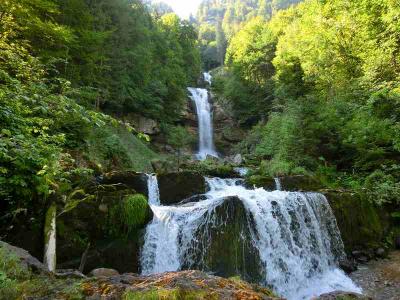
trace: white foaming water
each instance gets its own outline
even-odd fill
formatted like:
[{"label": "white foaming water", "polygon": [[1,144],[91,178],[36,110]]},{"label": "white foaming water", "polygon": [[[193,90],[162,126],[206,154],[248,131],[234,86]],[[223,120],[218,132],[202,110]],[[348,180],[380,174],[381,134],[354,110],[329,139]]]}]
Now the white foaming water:
[{"label": "white foaming water", "polygon": [[249,173],[249,169],[244,167],[238,167],[234,168],[234,171],[238,174],[243,177],[244,176],[245,176]]},{"label": "white foaming water", "polygon": [[275,178],[274,178],[276,189],[276,190],[280,191],[282,190],[282,186],[279,178],[277,177]]},{"label": "white foaming water", "polygon": [[218,157],[218,155],[215,150],[213,138],[213,132],[212,117],[211,106],[209,102],[208,92],[206,89],[194,88],[187,88],[191,94],[191,98],[194,102],[196,106],[198,120],[199,134],[199,151],[197,155],[197,159],[203,160],[207,158],[207,155]]},{"label": "white foaming water", "polygon": [[160,205],[160,197],[158,183],[157,176],[154,174],[148,174],[147,186],[148,188],[148,200],[150,205]]},{"label": "white foaming water", "polygon": [[210,73],[208,72],[204,72],[206,73],[203,73],[204,80],[210,85],[212,84],[212,77]]},{"label": "white foaming water", "polygon": [[[238,196],[253,221],[248,224],[252,233],[252,244],[257,248],[263,269],[263,284],[271,287],[280,295],[290,300],[307,300],[324,293],[338,290],[362,292],[337,266],[338,260],[344,257],[344,248],[334,216],[326,198],[320,193],[293,193],[278,191],[269,192],[262,189],[247,190],[239,179],[206,179],[211,190],[206,194],[207,200],[173,207],[152,206],[155,216],[153,221],[147,228],[144,247],[142,252],[141,261],[143,274],[148,274],[180,270],[184,268],[195,268],[202,265],[204,258],[194,255],[197,240],[202,238],[197,230],[202,226],[214,226],[218,217],[215,213],[217,207],[224,203],[227,196]],[[206,251],[202,250],[202,256],[206,255]]]}]

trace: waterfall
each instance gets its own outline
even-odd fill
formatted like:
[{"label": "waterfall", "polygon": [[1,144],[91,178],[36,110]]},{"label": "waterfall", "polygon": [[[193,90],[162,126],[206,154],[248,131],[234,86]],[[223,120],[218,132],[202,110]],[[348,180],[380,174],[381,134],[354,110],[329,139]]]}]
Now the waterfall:
[{"label": "waterfall", "polygon": [[147,175],[148,179],[147,183],[148,191],[148,200],[150,205],[160,205],[160,197],[158,183],[157,176],[154,174],[149,174]]},{"label": "waterfall", "polygon": [[276,190],[281,191],[282,189],[282,187],[280,179],[277,177],[275,178],[274,178],[276,189]]},{"label": "waterfall", "polygon": [[[246,247],[255,249],[255,255],[251,254],[261,267],[259,283],[271,287],[281,296],[291,300],[307,300],[326,292],[338,290],[362,292],[337,266],[338,261],[345,256],[342,242],[335,218],[327,200],[322,194],[278,191],[269,192],[263,189],[247,189],[241,179],[206,178],[209,188],[204,201],[175,206],[152,206],[155,215],[152,223],[148,225],[141,257],[142,274],[149,274],[186,269],[198,269],[210,272],[215,271],[209,268],[209,255],[216,255],[208,249],[213,242],[213,233],[226,223],[227,210],[220,209],[232,195],[244,207],[245,213],[243,225],[246,230],[233,239],[242,240],[247,243]],[[236,224],[241,221],[236,219],[232,222]],[[220,257],[226,253],[218,253]]]},{"label": "waterfall", "polygon": [[204,72],[206,73],[203,73],[204,80],[210,85],[212,84],[212,77],[210,73],[208,72]]},{"label": "waterfall", "polygon": [[235,170],[234,171],[239,175],[243,177],[247,175],[249,173],[249,169],[245,167],[237,167],[233,169]]},{"label": "waterfall", "polygon": [[203,160],[207,158],[207,155],[218,157],[217,153],[214,146],[213,135],[212,115],[211,106],[209,100],[208,92],[206,89],[194,88],[187,88],[191,94],[191,98],[194,102],[196,106],[198,120],[199,134],[199,150],[197,156],[198,159]]}]

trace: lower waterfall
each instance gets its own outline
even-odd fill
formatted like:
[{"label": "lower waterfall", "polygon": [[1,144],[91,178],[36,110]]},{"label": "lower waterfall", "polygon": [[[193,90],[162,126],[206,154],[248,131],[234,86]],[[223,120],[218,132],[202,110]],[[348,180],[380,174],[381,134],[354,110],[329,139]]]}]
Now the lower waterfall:
[{"label": "lower waterfall", "polygon": [[[267,191],[263,189],[247,189],[241,179],[206,178],[210,190],[205,194],[206,200],[174,206],[152,205],[154,218],[147,228],[141,258],[142,274],[149,274],[186,269],[198,269],[218,275],[225,274],[224,268],[231,268],[230,263],[224,263],[225,252],[217,252],[219,257],[215,257],[215,248],[231,246],[213,240],[224,234],[229,222],[238,230],[238,234],[230,241],[238,253],[236,271],[246,279],[270,287],[281,296],[291,300],[310,299],[323,293],[338,290],[362,292],[337,266],[339,260],[345,256],[344,248],[335,218],[327,200],[322,194],[278,191]],[[228,215],[231,212],[235,213],[232,221]]]}]

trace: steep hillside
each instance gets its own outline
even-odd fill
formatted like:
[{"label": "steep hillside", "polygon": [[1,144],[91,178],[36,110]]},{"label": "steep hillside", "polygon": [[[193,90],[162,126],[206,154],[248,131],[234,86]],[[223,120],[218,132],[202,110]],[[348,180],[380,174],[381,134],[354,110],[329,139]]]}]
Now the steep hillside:
[{"label": "steep hillside", "polygon": [[293,4],[301,3],[301,0],[204,0],[200,6],[197,15],[197,19],[199,23],[199,38],[202,49],[203,64],[206,69],[210,69],[223,64],[227,43],[240,28],[248,21],[253,18],[258,16],[268,20],[278,11],[286,8]]}]

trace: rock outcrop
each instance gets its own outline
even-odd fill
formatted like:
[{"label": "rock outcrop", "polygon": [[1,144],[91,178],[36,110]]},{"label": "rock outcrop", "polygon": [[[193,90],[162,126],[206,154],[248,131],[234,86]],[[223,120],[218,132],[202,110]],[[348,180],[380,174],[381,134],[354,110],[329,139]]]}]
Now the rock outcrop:
[{"label": "rock outcrop", "polygon": [[180,172],[161,174],[158,177],[159,188],[160,194],[161,203],[164,205],[169,205],[178,203],[183,200],[199,194],[204,194],[206,190],[206,183],[204,178],[201,174],[196,172],[184,171],[185,172]]},{"label": "rock outcrop", "polygon": [[360,261],[367,261],[373,258],[382,255],[377,252],[382,247],[384,239],[390,228],[389,214],[383,209],[377,207],[370,202],[359,195],[347,192],[334,191],[330,191],[324,193],[329,201],[337,221],[345,247],[346,252]]},{"label": "rock outcrop", "polygon": [[240,275],[240,277],[248,281],[255,282],[261,282],[263,277],[263,269],[260,263],[259,253],[252,243],[250,228],[254,227],[249,223],[254,222],[251,217],[247,213],[243,203],[238,197],[226,197],[224,201],[206,216],[213,225],[211,227],[204,224],[199,227],[195,234],[196,238],[193,242],[196,245],[190,248],[190,256],[193,263],[182,266],[185,269],[199,269],[212,272],[218,276],[227,277]]},{"label": "rock outcrop", "polygon": [[83,291],[87,299],[175,299],[179,300],[190,299],[208,299],[229,300],[233,299],[240,300],[256,299],[259,300],[284,300],[277,297],[269,290],[265,288],[247,283],[238,279],[226,279],[206,274],[199,271],[184,271],[182,272],[174,272],[145,276],[145,277],[132,274],[126,274],[109,278],[100,278],[95,281],[90,281],[83,283]]},{"label": "rock outcrop", "polygon": [[21,266],[23,270],[35,273],[44,274],[48,274],[49,272],[45,265],[38,260],[38,259],[34,257],[27,251],[21,248],[16,247],[2,241],[0,241],[0,248],[4,249],[7,253],[11,254],[19,259],[20,266]]}]

